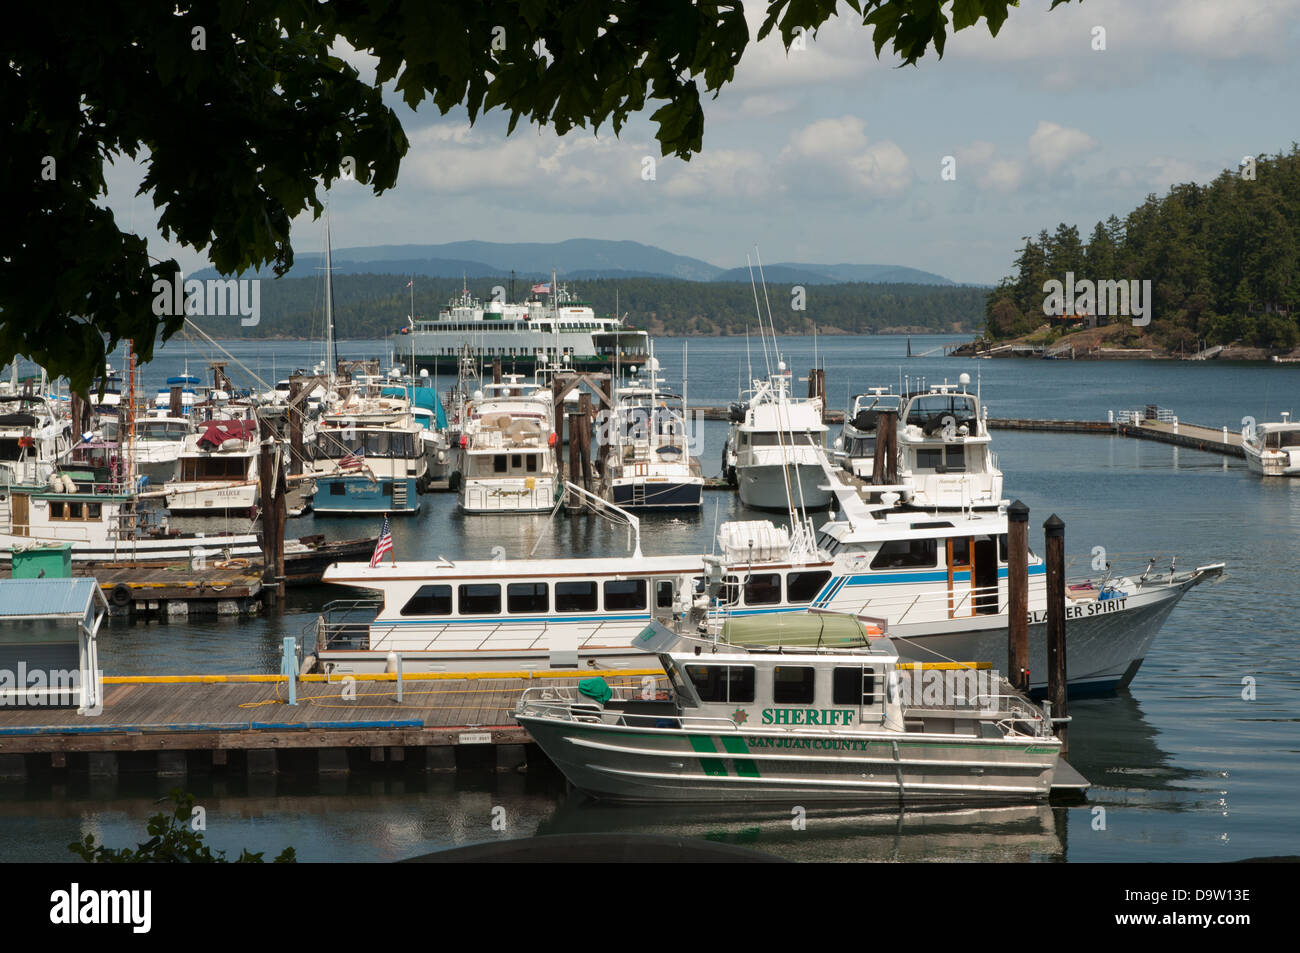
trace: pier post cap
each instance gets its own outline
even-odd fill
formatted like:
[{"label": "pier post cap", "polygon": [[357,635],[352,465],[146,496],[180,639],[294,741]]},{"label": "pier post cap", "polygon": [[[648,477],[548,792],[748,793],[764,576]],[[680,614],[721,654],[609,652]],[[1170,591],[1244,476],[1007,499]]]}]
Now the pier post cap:
[{"label": "pier post cap", "polygon": [[1045,536],[1049,538],[1060,537],[1064,535],[1065,524],[1054,512],[1043,524]]},{"label": "pier post cap", "polygon": [[1028,506],[1018,499],[1008,506],[1007,511],[1007,516],[1009,521],[1019,523],[1027,523],[1030,511]]}]

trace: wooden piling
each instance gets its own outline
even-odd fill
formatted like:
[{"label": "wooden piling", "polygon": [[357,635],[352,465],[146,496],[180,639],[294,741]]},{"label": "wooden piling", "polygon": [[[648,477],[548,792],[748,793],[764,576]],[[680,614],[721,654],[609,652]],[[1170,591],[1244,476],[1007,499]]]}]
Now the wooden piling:
[{"label": "wooden piling", "polygon": [[298,404],[303,385],[301,379],[291,378],[289,385],[288,418],[288,432],[290,449],[289,472],[294,475],[302,474],[304,457],[303,410]]},{"label": "wooden piling", "polygon": [[179,386],[171,386],[169,393],[169,414],[173,417],[179,417],[183,416],[183,407],[182,388]]},{"label": "wooden piling", "polygon": [[493,384],[499,384],[502,382],[502,361],[500,356],[493,357]]},{"label": "wooden piling", "polygon": [[262,545],[264,558],[263,581],[263,596],[267,605],[279,605],[283,600],[285,575],[284,562],[285,496],[287,491],[282,468],[276,452],[275,428],[266,419],[259,419],[259,431],[261,438],[259,466],[260,502],[262,521]]},{"label": "wooden piling", "polygon": [[824,424],[827,412],[825,377],[825,370],[821,368],[815,368],[810,371],[808,382],[808,399],[820,398],[822,402],[822,417]]},{"label": "wooden piling", "polygon": [[592,416],[593,412],[590,394],[584,391],[580,394],[579,403],[579,416],[581,425],[577,435],[581,448],[580,453],[582,484],[585,490],[593,492],[593,477],[590,445],[591,441]]},{"label": "wooden piling", "polygon": [[1028,691],[1028,524],[1029,508],[1017,499],[1007,510],[1008,526],[1008,680],[1019,690]]},{"label": "wooden piling", "polygon": [[898,446],[897,442],[898,414],[897,410],[883,410],[878,413],[876,429],[876,444],[873,462],[872,485],[897,485],[897,464]]},{"label": "wooden piling", "polygon": [[[1047,656],[1048,698],[1051,703],[1051,714],[1057,718],[1064,718],[1068,716],[1067,693],[1067,679],[1064,562],[1064,523],[1053,513],[1044,523],[1047,597]],[[1060,722],[1056,733],[1063,743],[1062,754],[1068,754],[1067,728],[1068,722]]]}]

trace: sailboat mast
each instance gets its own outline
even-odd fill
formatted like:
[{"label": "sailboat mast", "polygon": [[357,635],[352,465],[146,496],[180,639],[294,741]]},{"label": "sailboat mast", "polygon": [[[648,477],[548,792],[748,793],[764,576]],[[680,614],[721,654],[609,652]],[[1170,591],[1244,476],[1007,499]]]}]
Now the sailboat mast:
[{"label": "sailboat mast", "polygon": [[334,324],[332,308],[332,258],[328,206],[326,212],[326,272],[325,295],[326,321],[326,351],[327,377],[331,384],[330,389],[332,390],[337,367],[334,338]]}]

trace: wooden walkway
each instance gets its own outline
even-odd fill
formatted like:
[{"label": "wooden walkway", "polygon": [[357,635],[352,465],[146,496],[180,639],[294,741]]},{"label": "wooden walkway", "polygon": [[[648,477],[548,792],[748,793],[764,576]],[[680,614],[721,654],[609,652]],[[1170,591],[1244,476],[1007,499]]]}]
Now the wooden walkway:
[{"label": "wooden walkway", "polygon": [[[425,676],[403,678],[400,703],[393,675],[326,682],[322,676],[305,676],[297,685],[297,705],[287,705],[287,683],[278,676],[194,676],[183,681],[145,678],[105,678],[103,711],[97,715],[79,715],[72,709],[0,708],[0,755],[48,753],[364,747],[385,746],[420,747],[466,744],[466,734],[475,735],[468,743],[521,744],[530,740],[510,716],[521,693],[531,687],[576,685],[581,677],[503,678],[490,674],[432,678]],[[603,673],[611,685],[640,686],[641,672],[628,670],[626,674]]]}]

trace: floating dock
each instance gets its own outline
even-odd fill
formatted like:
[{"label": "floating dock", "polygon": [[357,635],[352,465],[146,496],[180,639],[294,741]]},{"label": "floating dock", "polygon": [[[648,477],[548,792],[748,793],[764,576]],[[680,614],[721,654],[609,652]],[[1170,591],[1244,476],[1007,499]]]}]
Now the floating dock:
[{"label": "floating dock", "polygon": [[509,717],[522,691],[543,685],[571,686],[598,673],[613,685],[641,687],[646,676],[666,679],[661,670],[628,670],[574,673],[419,674],[402,678],[400,694],[394,673],[347,677],[300,676],[294,688],[297,704],[290,704],[287,679],[278,675],[105,677],[103,710],[97,715],[80,715],[71,708],[0,708],[0,780],[17,781],[48,770],[82,771],[94,777],[113,777],[124,770],[178,777],[217,769],[261,775],[301,769],[340,774],[356,763],[411,764],[431,770],[456,770],[459,749],[473,747],[494,746],[499,767],[512,769],[526,760],[529,735]]},{"label": "floating dock", "polygon": [[1129,419],[1121,421],[1054,420],[1015,418],[989,418],[988,423],[989,429],[1113,435],[1156,441],[1187,448],[1241,458],[1245,457],[1241,433],[1225,427],[1215,428],[1181,422],[1176,419]]}]

